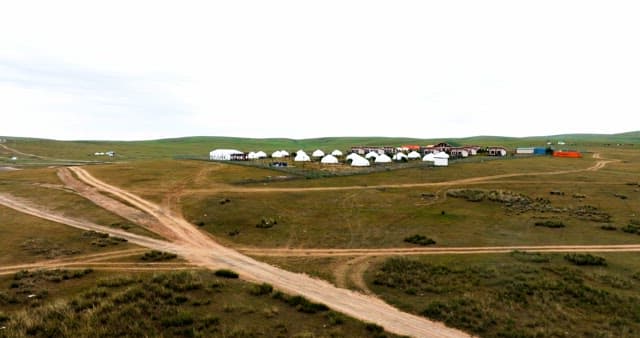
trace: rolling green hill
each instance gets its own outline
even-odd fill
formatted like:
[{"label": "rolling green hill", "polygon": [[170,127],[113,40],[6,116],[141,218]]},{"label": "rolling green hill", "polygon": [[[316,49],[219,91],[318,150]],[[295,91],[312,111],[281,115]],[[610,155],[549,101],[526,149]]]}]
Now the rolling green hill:
[{"label": "rolling green hill", "polygon": [[[463,138],[422,139],[395,137],[334,137],[307,139],[265,138],[266,139],[249,138],[200,136],[142,141],[65,141],[31,138],[1,137],[6,140],[5,145],[25,153],[59,159],[86,160],[106,160],[106,158],[92,155],[96,152],[115,151],[118,155],[117,160],[169,158],[182,155],[205,156],[211,150],[217,148],[232,148],[244,151],[262,151],[269,152],[281,149],[292,151],[303,149],[310,151],[319,148],[328,151],[335,149],[345,150],[356,145],[375,145],[432,144],[440,142],[448,142],[454,145],[474,144],[486,146],[499,145],[509,147],[543,145],[548,141],[563,141],[570,145],[583,146],[613,144],[640,144],[640,131],[619,134],[574,134],[518,138],[494,136],[478,136]],[[10,152],[0,148],[0,158],[10,156]]]}]

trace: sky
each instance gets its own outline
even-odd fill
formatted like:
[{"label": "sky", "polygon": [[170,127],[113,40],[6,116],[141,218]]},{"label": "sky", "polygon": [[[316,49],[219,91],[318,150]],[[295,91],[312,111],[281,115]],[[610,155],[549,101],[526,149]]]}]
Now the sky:
[{"label": "sky", "polygon": [[525,136],[570,133],[616,133],[640,129],[640,1],[490,1],[378,1],[374,0],[272,1],[40,1],[20,0],[0,3],[0,135],[63,139],[137,140],[199,135],[220,136],[308,138],[338,136],[382,136],[430,138],[484,135]]}]

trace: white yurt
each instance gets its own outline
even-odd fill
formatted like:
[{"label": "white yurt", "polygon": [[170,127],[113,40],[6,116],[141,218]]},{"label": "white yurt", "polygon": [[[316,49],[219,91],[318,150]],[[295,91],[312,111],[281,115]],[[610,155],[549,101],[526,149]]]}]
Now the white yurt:
[{"label": "white yurt", "polygon": [[378,164],[385,163],[391,163],[392,161],[392,160],[388,155],[384,154],[377,156],[374,162]]},{"label": "white yurt", "polygon": [[325,154],[322,150],[318,149],[316,150],[312,153],[312,157],[317,158],[325,156]]},{"label": "white yurt", "polygon": [[407,160],[410,158],[407,155],[401,152],[399,152],[395,154],[392,159],[395,161],[398,161]]},{"label": "white yurt", "polygon": [[421,157],[420,153],[416,152],[417,151],[413,151],[411,152],[407,155],[408,159],[420,159]]},{"label": "white yurt", "polygon": [[434,155],[434,165],[437,166],[448,166],[449,155],[447,153],[443,152],[440,152]]},{"label": "white yurt", "polygon": [[324,164],[337,164],[339,163],[338,158],[330,154],[325,156],[321,159],[321,163]]},{"label": "white yurt", "polygon": [[244,154],[238,150],[232,149],[216,149],[210,152],[210,160],[220,160],[227,161],[231,160],[231,155],[236,154]]},{"label": "white yurt", "polygon": [[281,150],[280,152],[283,157],[289,157],[290,154],[285,150]]},{"label": "white yurt", "polygon": [[346,160],[353,160],[354,158],[361,157],[361,156],[355,153],[350,153],[350,154],[346,156]]},{"label": "white yurt", "polygon": [[299,162],[307,162],[311,160],[310,158],[304,151],[300,150],[301,151],[298,151],[294,159],[294,161]]},{"label": "white yurt", "polygon": [[267,154],[266,153],[262,151],[259,151],[255,153],[257,159],[266,158],[267,156]]},{"label": "white yurt", "polygon": [[343,153],[339,150],[335,149],[337,150],[335,150],[330,154],[336,157],[344,156],[343,155]]},{"label": "white yurt", "polygon": [[434,155],[433,153],[429,153],[427,154],[423,157],[422,161],[427,162],[434,162],[435,160]]},{"label": "white yurt", "polygon": [[274,151],[271,155],[272,158],[283,158],[284,156],[281,151]]},{"label": "white yurt", "polygon": [[360,167],[370,166],[370,162],[366,159],[356,154],[356,158],[355,156],[352,161],[351,166]]},{"label": "white yurt", "polygon": [[247,156],[247,157],[249,160],[253,160],[258,159],[257,153],[253,152],[249,152]]},{"label": "white yurt", "polygon": [[379,156],[381,156],[376,152],[372,151],[370,152],[365,155],[365,159],[376,158]]}]

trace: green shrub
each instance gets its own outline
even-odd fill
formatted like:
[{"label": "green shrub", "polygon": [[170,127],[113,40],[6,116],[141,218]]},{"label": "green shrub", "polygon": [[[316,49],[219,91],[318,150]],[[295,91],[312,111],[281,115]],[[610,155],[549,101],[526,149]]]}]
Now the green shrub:
[{"label": "green shrub", "polygon": [[589,254],[568,254],[564,256],[564,259],[576,265],[583,266],[607,266],[605,258]]},{"label": "green shrub", "polygon": [[565,227],[564,223],[560,221],[548,220],[546,221],[540,221],[535,223],[535,226],[538,226],[550,228],[560,228]]},{"label": "green shrub", "polygon": [[613,231],[617,230],[617,227],[609,224],[605,224],[601,226],[600,229],[608,231]]},{"label": "green shrub", "polygon": [[524,262],[541,263],[547,263],[551,260],[550,259],[549,257],[538,252],[528,252],[516,250],[511,252],[511,256],[517,260],[520,261]]},{"label": "green shrub", "polygon": [[234,279],[239,278],[239,277],[238,273],[228,269],[219,269],[214,272],[215,275],[219,277]]},{"label": "green shrub", "polygon": [[424,246],[432,245],[436,243],[433,239],[427,237],[422,235],[417,234],[404,239],[405,242],[414,244]]},{"label": "green shrub", "polygon": [[153,262],[154,261],[165,261],[175,259],[177,258],[177,255],[173,253],[164,252],[156,250],[151,250],[153,251],[146,252],[142,257],[141,255],[140,260]]},{"label": "green shrub", "polygon": [[263,284],[255,285],[251,288],[250,293],[253,295],[260,296],[264,295],[271,294],[273,290],[273,286],[267,283],[261,283]]}]

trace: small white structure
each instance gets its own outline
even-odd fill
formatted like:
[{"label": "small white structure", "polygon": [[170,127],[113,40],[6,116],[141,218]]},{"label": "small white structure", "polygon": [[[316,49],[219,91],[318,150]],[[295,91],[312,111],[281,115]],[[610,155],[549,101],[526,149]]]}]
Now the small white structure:
[{"label": "small white structure", "polygon": [[248,159],[250,160],[254,160],[258,159],[257,154],[258,153],[253,152],[249,152],[247,156]]},{"label": "small white structure", "polygon": [[352,166],[357,167],[361,167],[370,166],[370,162],[366,159],[356,154],[355,158],[354,156],[351,165]]},{"label": "small white structure", "polygon": [[339,150],[335,149],[337,150],[335,150],[330,154],[336,157],[344,156],[343,155],[343,153]]},{"label": "small white structure", "polygon": [[325,154],[322,150],[318,149],[316,150],[312,153],[312,157],[317,158],[319,158],[325,156]]},{"label": "small white structure", "polygon": [[423,157],[422,161],[427,162],[434,162],[435,160],[434,156],[436,156],[432,153],[428,153]]},{"label": "small white structure", "polygon": [[443,152],[440,152],[434,155],[434,166],[448,166],[449,155],[447,153]]},{"label": "small white structure", "polygon": [[302,150],[299,150],[296,154],[295,158],[294,159],[295,162],[307,162],[311,160],[309,156]]},{"label": "small white structure", "polygon": [[416,152],[417,151],[413,151],[411,152],[407,155],[408,159],[416,160],[414,159],[420,159],[421,157],[420,153]]},{"label": "small white structure", "polygon": [[216,149],[210,152],[210,160],[228,161],[231,160],[231,155],[240,154],[244,154],[238,150],[232,149]]},{"label": "small white structure", "polygon": [[284,158],[285,157],[289,157],[290,154],[285,150],[282,150],[280,151]]},{"label": "small white structure", "polygon": [[339,163],[338,158],[330,154],[325,156],[321,159],[321,163],[324,164],[337,164]]},{"label": "small white structure", "polygon": [[408,155],[405,154],[401,152],[399,152],[395,154],[392,159],[395,161],[400,161],[407,160],[409,159]]},{"label": "small white structure", "polygon": [[515,153],[518,154],[525,154],[530,155],[534,154],[534,147],[517,147]]},{"label": "small white structure", "polygon": [[274,151],[271,155],[272,158],[282,158],[285,156],[280,152],[282,151],[276,150],[278,151]]},{"label": "small white structure", "polygon": [[9,159],[12,161],[17,161],[18,159],[18,157],[14,156]]},{"label": "small white structure", "polygon": [[257,159],[266,158],[267,156],[267,154],[266,153],[262,151],[259,151],[255,153]]},{"label": "small white structure", "polygon": [[350,154],[346,156],[346,160],[353,160],[354,158],[361,157],[361,156],[356,153],[350,153]]},{"label": "small white structure", "polygon": [[378,164],[385,163],[391,163],[392,161],[392,160],[388,155],[384,154],[377,156],[374,162]]},{"label": "small white structure", "polygon": [[372,151],[370,152],[365,155],[365,159],[376,158],[379,156],[381,156],[376,152]]}]

